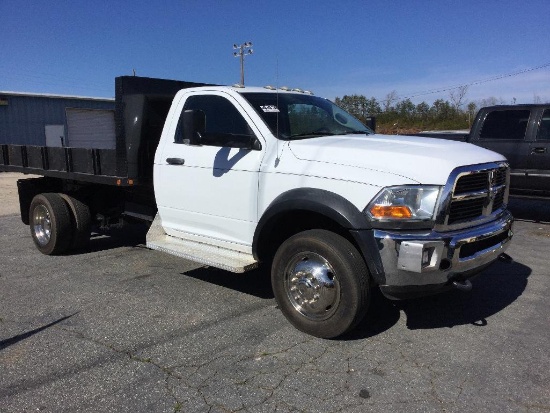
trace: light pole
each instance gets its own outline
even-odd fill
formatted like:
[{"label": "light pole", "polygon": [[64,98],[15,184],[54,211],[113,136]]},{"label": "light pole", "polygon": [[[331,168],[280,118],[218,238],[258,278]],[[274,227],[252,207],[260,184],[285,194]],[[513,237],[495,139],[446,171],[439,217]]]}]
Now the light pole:
[{"label": "light pole", "polygon": [[240,45],[234,44],[233,47],[234,50],[238,50],[233,53],[234,57],[240,57],[240,85],[244,87],[244,60],[245,56],[253,54],[253,49],[251,49],[252,45],[252,42],[246,42]]}]

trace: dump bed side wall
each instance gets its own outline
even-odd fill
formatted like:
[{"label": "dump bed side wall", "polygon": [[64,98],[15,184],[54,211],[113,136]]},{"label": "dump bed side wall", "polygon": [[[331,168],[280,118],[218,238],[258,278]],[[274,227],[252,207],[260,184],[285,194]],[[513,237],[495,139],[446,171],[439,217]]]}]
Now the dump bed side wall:
[{"label": "dump bed side wall", "polygon": [[115,130],[116,140],[115,149],[83,148],[4,144],[0,146],[0,171],[8,171],[28,173],[72,180],[123,186],[152,182],[152,173],[154,154],[160,138],[165,119],[174,96],[180,89],[207,85],[202,83],[198,83],[130,76],[123,76],[115,79]]},{"label": "dump bed side wall", "polygon": [[207,85],[199,83],[129,76],[116,77],[116,86],[115,119],[117,142],[116,141],[117,174],[132,177],[149,183],[152,179],[152,170],[155,150],[158,144],[164,123],[174,97],[177,92],[182,89]]}]

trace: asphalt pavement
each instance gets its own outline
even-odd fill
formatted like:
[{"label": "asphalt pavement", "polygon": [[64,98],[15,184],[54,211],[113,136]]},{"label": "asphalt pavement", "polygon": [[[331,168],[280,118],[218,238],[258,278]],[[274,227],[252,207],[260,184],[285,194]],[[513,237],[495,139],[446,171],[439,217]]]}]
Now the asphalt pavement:
[{"label": "asphalt pavement", "polygon": [[367,317],[354,333],[337,340],[316,339],[293,329],[278,309],[270,289],[268,269],[238,275],[200,265],[144,248],[145,228],[136,226],[93,237],[89,251],[65,256],[43,256],[34,246],[28,229],[15,214],[0,217],[0,412],[376,412],[550,412],[550,259],[550,203],[513,200],[510,206],[517,218],[514,241],[508,251],[514,262],[499,261],[474,280],[471,293],[456,291],[433,297],[393,303],[376,294]]}]

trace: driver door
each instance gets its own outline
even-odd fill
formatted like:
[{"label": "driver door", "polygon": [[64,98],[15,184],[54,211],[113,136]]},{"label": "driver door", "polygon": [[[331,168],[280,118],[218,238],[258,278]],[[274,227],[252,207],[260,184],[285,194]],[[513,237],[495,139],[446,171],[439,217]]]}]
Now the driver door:
[{"label": "driver door", "polygon": [[[178,135],[182,133],[181,121],[171,126],[175,141],[165,143],[160,161],[156,166],[155,187],[158,209],[164,229],[169,235],[206,242],[245,252],[250,253],[254,230],[257,220],[257,205],[259,170],[264,151],[229,147],[224,144],[224,136],[229,143],[231,135],[251,135],[260,136],[247,114],[233,97],[222,92],[203,92],[199,94],[189,94],[182,97],[179,113],[189,109],[203,111],[205,115],[205,145],[191,145],[186,138]],[[208,139],[214,135],[216,139]]]}]

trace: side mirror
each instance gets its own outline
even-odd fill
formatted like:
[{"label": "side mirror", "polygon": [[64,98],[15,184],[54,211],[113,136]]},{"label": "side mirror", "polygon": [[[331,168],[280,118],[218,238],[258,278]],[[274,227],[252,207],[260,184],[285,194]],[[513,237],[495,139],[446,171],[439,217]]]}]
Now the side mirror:
[{"label": "side mirror", "polygon": [[183,142],[192,145],[201,145],[201,140],[205,133],[205,115],[203,111],[197,110],[185,110],[183,113],[183,120],[182,124],[183,134]]},{"label": "side mirror", "polygon": [[365,119],[366,126],[370,128],[373,132],[376,132],[376,117],[374,116],[370,116]]},{"label": "side mirror", "polygon": [[259,139],[252,135],[253,136],[248,136],[244,137],[243,142],[243,146],[236,145],[238,146],[235,147],[240,147],[251,150],[255,150],[258,151],[262,149],[262,147],[261,143]]},{"label": "side mirror", "polygon": [[251,145],[251,149],[257,151],[262,150],[262,146],[260,141],[258,138],[254,137],[252,139]]}]

